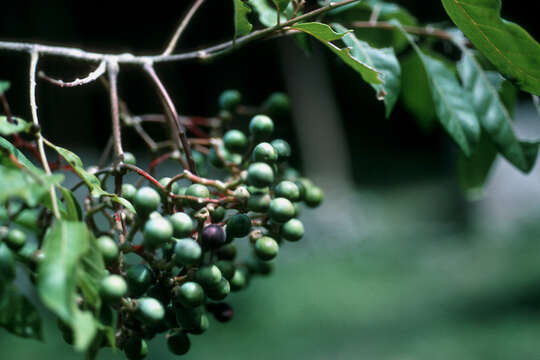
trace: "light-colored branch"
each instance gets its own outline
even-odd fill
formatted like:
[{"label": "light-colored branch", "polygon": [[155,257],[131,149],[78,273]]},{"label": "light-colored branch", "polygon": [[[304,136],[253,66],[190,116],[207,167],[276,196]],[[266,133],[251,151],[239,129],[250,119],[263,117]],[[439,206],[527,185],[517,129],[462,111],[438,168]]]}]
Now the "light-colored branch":
[{"label": "light-colored branch", "polygon": [[111,110],[114,154],[115,156],[114,163],[117,164],[123,160],[123,151],[121,135],[121,127],[119,113],[118,96],[117,81],[119,69],[118,65],[114,59],[107,62],[107,69],[109,80],[109,90],[110,94]]},{"label": "light-colored branch", "polygon": [[69,82],[65,82],[62,80],[52,78],[46,75],[44,72],[40,71],[38,74],[39,77],[51,83],[60,87],[74,87],[84,85],[94,81],[101,77],[106,71],[106,62],[102,61],[96,69],[90,73],[85,77],[81,79],[78,78],[73,81]]},{"label": "light-colored branch", "polygon": [[[31,112],[33,123],[38,130],[37,137],[37,144],[40,157],[40,161],[46,173],[50,175],[51,171],[49,165],[45,151],[37,112],[36,93],[36,71],[39,58],[39,53],[36,51],[32,51],[31,55],[29,73],[29,91]],[[60,217],[55,189],[53,184],[49,187],[52,209],[55,217],[59,219]]]},{"label": "light-colored branch", "polygon": [[177,44],[180,37],[199,8],[203,4],[204,0],[195,0],[193,4],[186,14],[170,41],[166,49],[162,54],[166,56],[172,54]]}]

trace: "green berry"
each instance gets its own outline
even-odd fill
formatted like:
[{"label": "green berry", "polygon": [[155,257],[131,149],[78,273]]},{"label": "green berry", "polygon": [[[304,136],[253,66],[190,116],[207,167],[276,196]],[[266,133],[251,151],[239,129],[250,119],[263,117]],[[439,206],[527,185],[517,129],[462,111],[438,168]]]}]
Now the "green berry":
[{"label": "green berry", "polygon": [[126,356],[129,360],[139,360],[143,359],[147,356],[148,350],[148,345],[144,340],[137,336],[130,336],[125,343],[124,348],[124,352]]},{"label": "green berry", "polygon": [[170,221],[160,216],[161,217],[157,217],[151,218],[145,223],[143,233],[144,241],[144,245],[150,249],[154,249],[160,247],[166,243],[172,238],[173,234],[173,228]]},{"label": "green berry", "polygon": [[121,276],[117,275],[110,275],[101,280],[100,286],[100,294],[103,299],[108,302],[117,302],[123,297],[127,294],[127,286],[125,280]]},{"label": "green berry", "polygon": [[0,286],[4,284],[2,282],[4,279],[9,281],[15,279],[15,258],[13,252],[9,249],[7,245],[0,241]]},{"label": "green berry", "polygon": [[226,230],[227,236],[238,238],[244,237],[244,236],[248,235],[251,229],[251,219],[247,215],[243,214],[235,214],[227,221],[227,225]]},{"label": "green berry", "polygon": [[193,222],[190,216],[182,212],[177,212],[170,216],[169,219],[173,229],[173,236],[177,238],[183,238],[191,236],[193,229]]},{"label": "green berry", "polygon": [[295,208],[293,204],[287,199],[282,197],[274,198],[270,203],[269,210],[269,215],[271,219],[275,222],[279,223],[283,223],[294,217],[295,212]]},{"label": "green berry", "polygon": [[[169,177],[164,177],[159,180],[159,182],[165,189],[172,179]],[[171,188],[171,192],[176,194],[179,189],[179,186],[177,182],[176,182],[172,184]]]},{"label": "green berry", "polygon": [[157,210],[161,202],[161,197],[157,191],[150,187],[141,187],[136,193],[134,199],[134,206],[137,211],[140,215],[145,216],[149,215],[153,211]]},{"label": "green berry", "polygon": [[238,130],[234,129],[226,132],[223,137],[223,142],[226,149],[232,153],[242,153],[245,149],[247,145],[247,139],[245,134]]},{"label": "green berry", "polygon": [[221,222],[224,218],[226,214],[226,210],[225,208],[221,206],[217,206],[217,207],[210,211],[210,214],[212,222],[216,223],[217,222]]},{"label": "green berry", "polygon": [[130,152],[124,152],[123,157],[124,155],[124,159],[123,161],[125,164],[136,165],[136,159],[134,155]]},{"label": "green berry", "polygon": [[115,241],[110,237],[106,235],[104,235],[97,238],[97,247],[102,255],[105,262],[109,264],[115,263],[117,259],[119,254],[119,250],[117,245]]},{"label": "green berry", "polygon": [[271,201],[271,199],[270,195],[266,194],[259,194],[255,195],[252,195],[248,201],[247,206],[250,211],[261,213],[265,213],[268,209]]},{"label": "green berry", "polygon": [[255,146],[252,153],[252,158],[254,162],[261,162],[272,163],[278,160],[278,154],[276,150],[270,143],[266,142],[262,142]]},{"label": "green berry", "polygon": [[[214,286],[208,287],[206,290],[206,294],[210,299],[219,301],[225,299],[229,293],[230,293],[231,289],[229,281],[225,278],[223,277],[220,281],[219,283]],[[234,268],[233,271],[231,278],[234,276]]]},{"label": "green berry", "polygon": [[149,297],[145,297],[137,300],[137,316],[143,323],[148,324],[155,324],[164,319],[165,311],[163,305],[157,300],[153,298]]},{"label": "green berry", "polygon": [[319,187],[315,186],[311,186],[306,189],[304,200],[305,204],[310,207],[315,207],[319,206],[322,202],[324,196],[322,191]]},{"label": "green berry", "polygon": [[274,182],[274,172],[272,168],[268,164],[261,162],[255,162],[257,163],[252,163],[249,167],[247,171],[247,183],[256,187],[262,188],[266,187],[270,185]]},{"label": "green berry", "polygon": [[247,277],[246,272],[240,269],[236,269],[235,273],[230,281],[230,287],[232,291],[238,291],[246,287],[247,283]]},{"label": "green berry", "polygon": [[299,178],[301,176],[299,172],[295,169],[291,167],[287,167],[283,172],[283,179],[286,180],[293,181],[293,182]]},{"label": "green berry", "polygon": [[242,96],[240,92],[237,90],[232,89],[228,89],[221,93],[218,100],[219,104],[219,105],[222,109],[229,110],[233,110],[240,104],[242,100]]},{"label": "green berry", "polygon": [[174,251],[175,255],[175,259],[176,263],[180,266],[186,265],[190,265],[194,264],[198,262],[202,255],[202,251],[200,246],[197,242],[192,239],[181,239],[176,242]]},{"label": "green berry", "polygon": [[286,112],[290,110],[289,98],[287,95],[281,92],[276,92],[271,94],[267,100],[265,101],[263,106],[266,112],[272,114],[281,115]]},{"label": "green berry", "polygon": [[216,253],[218,259],[223,260],[227,260],[231,261],[234,260],[237,254],[237,249],[235,245],[233,244],[226,244],[218,249]]},{"label": "green berry", "polygon": [[236,201],[242,203],[246,202],[249,198],[250,197],[250,193],[249,192],[245,186],[238,186],[234,191],[233,195]]},{"label": "green berry", "polygon": [[249,126],[249,130],[251,135],[256,139],[266,139],[270,137],[273,132],[274,128],[274,124],[271,118],[265,115],[255,115],[251,120]]},{"label": "green berry", "polygon": [[5,236],[4,240],[6,244],[12,251],[17,252],[26,245],[27,241],[27,237],[25,233],[18,229],[10,229]]},{"label": "green berry", "polygon": [[137,190],[135,186],[131,184],[123,184],[122,187],[122,197],[126,199],[131,202],[132,201],[133,201],[135,196],[137,192]]},{"label": "green berry", "polygon": [[132,266],[128,269],[126,278],[127,278],[128,287],[131,295],[135,297],[139,296],[146,292],[150,286],[153,282],[153,275],[151,270],[145,265],[141,264],[136,265]]},{"label": "green berry", "polygon": [[286,161],[291,155],[291,149],[289,143],[282,139],[277,139],[271,142],[272,145],[276,150],[278,154],[278,161],[281,162]]},{"label": "green berry", "polygon": [[203,289],[198,283],[189,281],[184,283],[180,286],[175,288],[174,293],[174,297],[175,301],[181,304],[185,307],[193,308],[199,306],[204,302],[205,298],[205,294]]},{"label": "green berry", "polygon": [[277,242],[272,238],[267,236],[264,236],[256,240],[254,248],[255,249],[255,253],[259,259],[266,261],[273,259],[277,256],[279,250],[279,246]]},{"label": "green berry", "polygon": [[299,201],[301,197],[300,191],[297,185],[293,182],[285,180],[277,184],[274,190],[275,197],[282,197],[287,199],[293,202]]},{"label": "green berry", "polygon": [[[223,168],[225,164],[224,164],[223,160],[219,157],[217,152],[215,148],[211,148],[208,155],[209,162],[215,167],[218,168]],[[222,148],[222,151],[224,151],[224,148]]]},{"label": "green berry", "polygon": [[[191,184],[187,189],[185,194],[191,196],[199,198],[207,198],[211,195],[208,189],[205,185],[199,184]],[[204,202],[200,202],[195,200],[188,200],[187,202],[191,208],[198,210],[205,206]]]},{"label": "green berry", "polygon": [[204,332],[209,327],[209,323],[208,318],[205,312],[204,307],[188,308],[182,307],[180,304],[175,310],[177,323],[179,323],[184,331],[194,334],[200,334]]},{"label": "green berry", "polygon": [[206,266],[199,269],[196,274],[196,279],[199,284],[206,288],[218,285],[222,278],[221,272],[218,267],[214,265]]},{"label": "green berry", "polygon": [[186,354],[189,350],[191,345],[189,338],[183,331],[173,331],[167,335],[167,345],[170,352],[175,355],[182,355]]},{"label": "green berry", "polygon": [[298,241],[303,237],[304,233],[304,227],[301,221],[293,218],[288,221],[284,223],[281,229],[281,236],[285,239],[291,241]]},{"label": "green berry", "polygon": [[216,266],[218,267],[221,272],[223,277],[228,280],[230,280],[234,274],[235,268],[235,267],[232,262],[228,261],[221,260],[216,262]]}]

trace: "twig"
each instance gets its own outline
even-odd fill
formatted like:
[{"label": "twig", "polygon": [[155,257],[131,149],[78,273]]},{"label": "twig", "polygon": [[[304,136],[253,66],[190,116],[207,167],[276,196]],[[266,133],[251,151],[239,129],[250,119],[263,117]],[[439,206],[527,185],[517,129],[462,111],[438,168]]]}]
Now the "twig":
[{"label": "twig", "polygon": [[177,44],[180,37],[183,33],[189,23],[194,15],[202,4],[203,4],[204,0],[195,0],[191,7],[184,17],[165,50],[161,55],[170,55],[174,50]]},{"label": "twig", "polygon": [[121,129],[119,116],[118,97],[117,80],[119,69],[118,64],[113,59],[107,63],[107,69],[109,80],[110,95],[111,109],[112,123],[113,141],[115,158],[114,162],[116,163],[123,161],[123,152],[121,134]]},{"label": "twig", "polygon": [[[39,154],[41,163],[46,173],[50,176],[51,172],[45,151],[38,118],[36,99],[36,72],[39,55],[37,51],[33,51],[31,54],[29,74],[29,87],[30,105],[33,123],[37,127],[38,131],[36,135]],[[60,214],[57,201],[56,193],[54,185],[50,185],[49,190],[52,206],[54,216],[58,219],[60,218]]]},{"label": "twig", "polygon": [[77,78],[73,81],[69,82],[65,82],[61,80],[52,78],[48,76],[41,70],[37,75],[41,78],[51,83],[60,87],[74,87],[84,85],[92,82],[96,80],[102,76],[106,71],[107,67],[106,66],[106,62],[102,61],[96,69],[88,74],[87,76],[81,79]]},{"label": "twig", "polygon": [[2,106],[6,115],[7,119],[8,122],[12,123],[14,120],[12,119],[12,115],[9,104],[5,95],[6,94],[1,94],[0,96],[0,100],[2,104]]}]

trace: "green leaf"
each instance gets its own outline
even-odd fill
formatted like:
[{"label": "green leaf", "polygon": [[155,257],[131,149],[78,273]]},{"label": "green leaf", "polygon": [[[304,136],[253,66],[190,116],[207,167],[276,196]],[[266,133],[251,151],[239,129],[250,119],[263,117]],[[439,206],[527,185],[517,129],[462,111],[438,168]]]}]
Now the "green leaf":
[{"label": "green leaf", "polygon": [[441,61],[424,53],[416,44],[413,38],[404,31],[399,23],[394,23],[402,32],[406,36],[422,63],[425,72],[427,76],[436,113],[440,122],[449,134],[462,150],[467,157],[472,154],[474,145],[478,142],[480,135],[480,126],[474,109],[465,91],[458,81],[454,73]]},{"label": "green leaf", "polygon": [[351,55],[351,48],[345,48],[341,49],[330,42],[340,40],[348,33],[338,33],[332,30],[328,25],[316,22],[299,24],[298,24],[290,28],[301,31],[314,37],[324,44],[333,52],[337,55],[348,65],[360,74],[365,81],[371,84],[383,84],[382,80],[379,78],[379,74],[375,69],[356,58]]},{"label": "green leaf", "polygon": [[6,81],[0,81],[0,95],[1,95],[7,91],[10,87],[10,82]]},{"label": "green leaf", "polygon": [[[266,0],[248,0],[248,3],[253,7],[254,11],[258,14],[259,22],[267,27],[272,27],[278,24],[278,12],[272,7],[268,4]],[[287,18],[283,14],[279,14],[279,18],[282,23],[287,21]]]},{"label": "green leaf", "polygon": [[0,135],[5,136],[9,136],[17,133],[26,132],[31,128],[31,124],[22,119],[15,117],[11,117],[12,122],[8,122],[7,116],[0,116]]},{"label": "green leaf", "polygon": [[64,199],[66,211],[63,217],[65,220],[72,221],[77,221],[82,219],[81,209],[74,196],[72,192],[68,189],[59,185],[58,187]]},{"label": "green leaf", "polygon": [[247,16],[252,10],[241,0],[234,0],[234,11],[235,17],[234,15],[235,33],[234,38],[246,35],[250,33],[252,29],[252,24],[248,21]]},{"label": "green leaf", "polygon": [[89,249],[82,258],[77,274],[78,281],[77,281],[87,303],[93,308],[99,310],[101,306],[101,299],[99,295],[99,285],[102,279],[106,276],[104,260],[97,246],[97,239],[92,235],[89,240]]},{"label": "green leaf", "polygon": [[291,0],[272,0],[276,7],[279,13],[282,13],[289,5]]},{"label": "green leaf", "polygon": [[42,323],[40,315],[32,303],[22,294],[18,290],[13,283],[4,284],[0,280],[0,327],[4,328],[11,333],[17,336],[25,338],[31,338],[43,340],[42,333]]},{"label": "green leaf", "polygon": [[355,58],[370,66],[380,72],[384,83],[380,84],[370,84],[375,89],[377,98],[385,102],[386,110],[386,117],[389,117],[396,102],[400,91],[401,84],[400,80],[401,72],[401,68],[392,48],[377,49],[372,47],[367,43],[356,38],[352,32],[347,32],[346,28],[338,24],[333,24],[333,27],[339,32],[346,32],[342,40],[347,46],[351,48],[351,55]]},{"label": "green leaf", "polygon": [[[36,167],[32,162],[25,157],[23,153],[7,140],[0,136],[0,150],[2,149],[8,153],[13,154],[19,162],[23,164],[26,168],[35,173],[39,173],[41,170]],[[10,164],[13,162],[8,160]],[[2,151],[0,151],[1,156]],[[4,163],[4,161],[1,162]]]},{"label": "green leaf", "polygon": [[536,95],[540,95],[540,44],[519,25],[504,20],[500,17],[501,5],[501,0],[477,0],[473,1],[451,0],[442,0],[445,9],[452,20],[482,54],[506,77],[516,82],[521,89]]},{"label": "green leaf", "polygon": [[477,200],[484,195],[484,187],[497,154],[497,150],[485,134],[482,135],[476,150],[468,159],[460,152],[458,156],[458,175],[460,180],[460,184],[466,195],[469,200]]},{"label": "green leaf", "polygon": [[497,89],[469,50],[464,47],[462,49],[462,57],[458,65],[458,71],[464,87],[472,101],[482,128],[486,131],[490,139],[499,151],[506,159],[523,172],[529,172],[535,163],[538,151],[538,143],[520,142],[513,131],[511,122],[512,118],[500,98]]},{"label": "green leaf", "polygon": [[92,313],[88,311],[81,311],[75,305],[74,310],[73,324],[71,324],[74,334],[74,344],[75,350],[83,352],[86,351],[91,344],[97,333],[97,326],[96,321]]}]

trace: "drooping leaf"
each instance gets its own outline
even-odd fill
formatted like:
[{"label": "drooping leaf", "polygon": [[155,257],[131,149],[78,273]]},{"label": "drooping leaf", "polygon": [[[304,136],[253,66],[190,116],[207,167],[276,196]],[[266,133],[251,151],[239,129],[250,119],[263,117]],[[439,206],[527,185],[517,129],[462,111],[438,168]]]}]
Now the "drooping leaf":
[{"label": "drooping leaf", "polygon": [[251,8],[245,4],[242,0],[234,0],[234,15],[235,33],[234,38],[246,35],[250,33],[252,29],[252,24],[248,21],[247,16],[251,11]]},{"label": "drooping leaf", "polygon": [[7,116],[0,116],[0,135],[5,136],[9,136],[17,133],[26,132],[31,128],[31,124],[22,119],[15,117],[11,117],[12,122],[9,122]]},{"label": "drooping leaf", "polygon": [[475,152],[468,158],[461,153],[458,154],[458,174],[461,186],[466,195],[469,200],[476,200],[482,197],[484,193],[484,188],[491,169],[496,158],[497,150],[485,134],[483,134],[478,144]]},{"label": "drooping leaf", "polygon": [[417,46],[413,38],[405,32],[399,23],[395,22],[394,24],[407,38],[421,61],[430,85],[432,99],[435,106],[435,111],[440,122],[448,133],[461,149],[467,157],[472,154],[474,145],[478,142],[480,135],[480,126],[474,109],[468,97],[464,96],[465,91],[452,71],[450,71],[442,61],[426,54]]},{"label": "drooping leaf", "polygon": [[540,95],[540,45],[528,32],[518,25],[504,20],[500,17],[501,7],[501,0],[477,0],[473,1],[453,0],[442,0],[445,9],[452,20],[482,54],[506,77],[516,82],[521,89],[536,95]]},{"label": "drooping leaf", "polygon": [[513,131],[511,122],[512,118],[500,98],[497,89],[469,50],[464,47],[462,49],[462,57],[458,65],[458,71],[467,94],[471,99],[478,118],[482,127],[498,150],[506,159],[523,172],[529,172],[534,164],[538,153],[538,143],[526,142],[520,142]]},{"label": "drooping leaf", "polygon": [[32,338],[42,340],[42,323],[40,315],[32,303],[22,294],[18,290],[13,283],[4,283],[0,278],[0,327],[4,328],[11,333],[17,336],[25,338]]},{"label": "drooping leaf", "polygon": [[99,295],[99,285],[101,280],[106,276],[104,260],[97,246],[96,240],[94,236],[89,237],[89,249],[81,260],[77,275],[78,280],[77,282],[82,292],[87,303],[93,308],[99,310],[101,306],[101,299]]},{"label": "drooping leaf", "polygon": [[341,49],[332,43],[332,41],[340,40],[348,33],[338,33],[332,30],[328,25],[315,22],[298,24],[290,28],[301,31],[314,37],[325,45],[333,52],[337,55],[348,65],[361,75],[365,81],[371,84],[381,84],[383,83],[376,69],[354,57],[351,53],[351,48],[345,48]]},{"label": "drooping leaf", "polygon": [[[252,7],[254,11],[258,14],[258,18],[260,23],[267,27],[271,27],[278,24],[278,13],[276,9],[269,5],[266,0],[248,0],[248,2]],[[283,14],[279,14],[279,21],[282,23],[287,21],[287,18]]]},{"label": "drooping leaf", "polygon": [[[26,158],[23,153],[7,140],[0,136],[0,156],[2,153],[1,148],[3,151],[14,155],[16,159],[28,169],[35,173],[40,171],[31,161]],[[5,162],[3,159],[2,163],[4,164]],[[10,164],[11,164],[11,161],[7,160]]]},{"label": "drooping leaf", "polygon": [[7,91],[10,87],[10,82],[6,81],[0,81],[0,95],[1,95]]},{"label": "drooping leaf", "polygon": [[72,192],[68,189],[59,185],[58,187],[64,199],[66,209],[65,213],[63,217],[66,220],[73,221],[77,221],[82,219],[81,209],[74,196]]},{"label": "drooping leaf", "polygon": [[[345,44],[351,48],[351,55],[355,58],[370,66],[380,72],[384,82],[381,84],[370,84],[375,89],[377,98],[385,102],[386,110],[386,118],[390,115],[399,95],[401,84],[400,78],[401,74],[401,68],[392,48],[377,49],[372,47],[367,43],[356,38],[353,32],[348,32],[342,39]],[[333,26],[338,32],[347,32],[347,28],[335,23]]]}]

